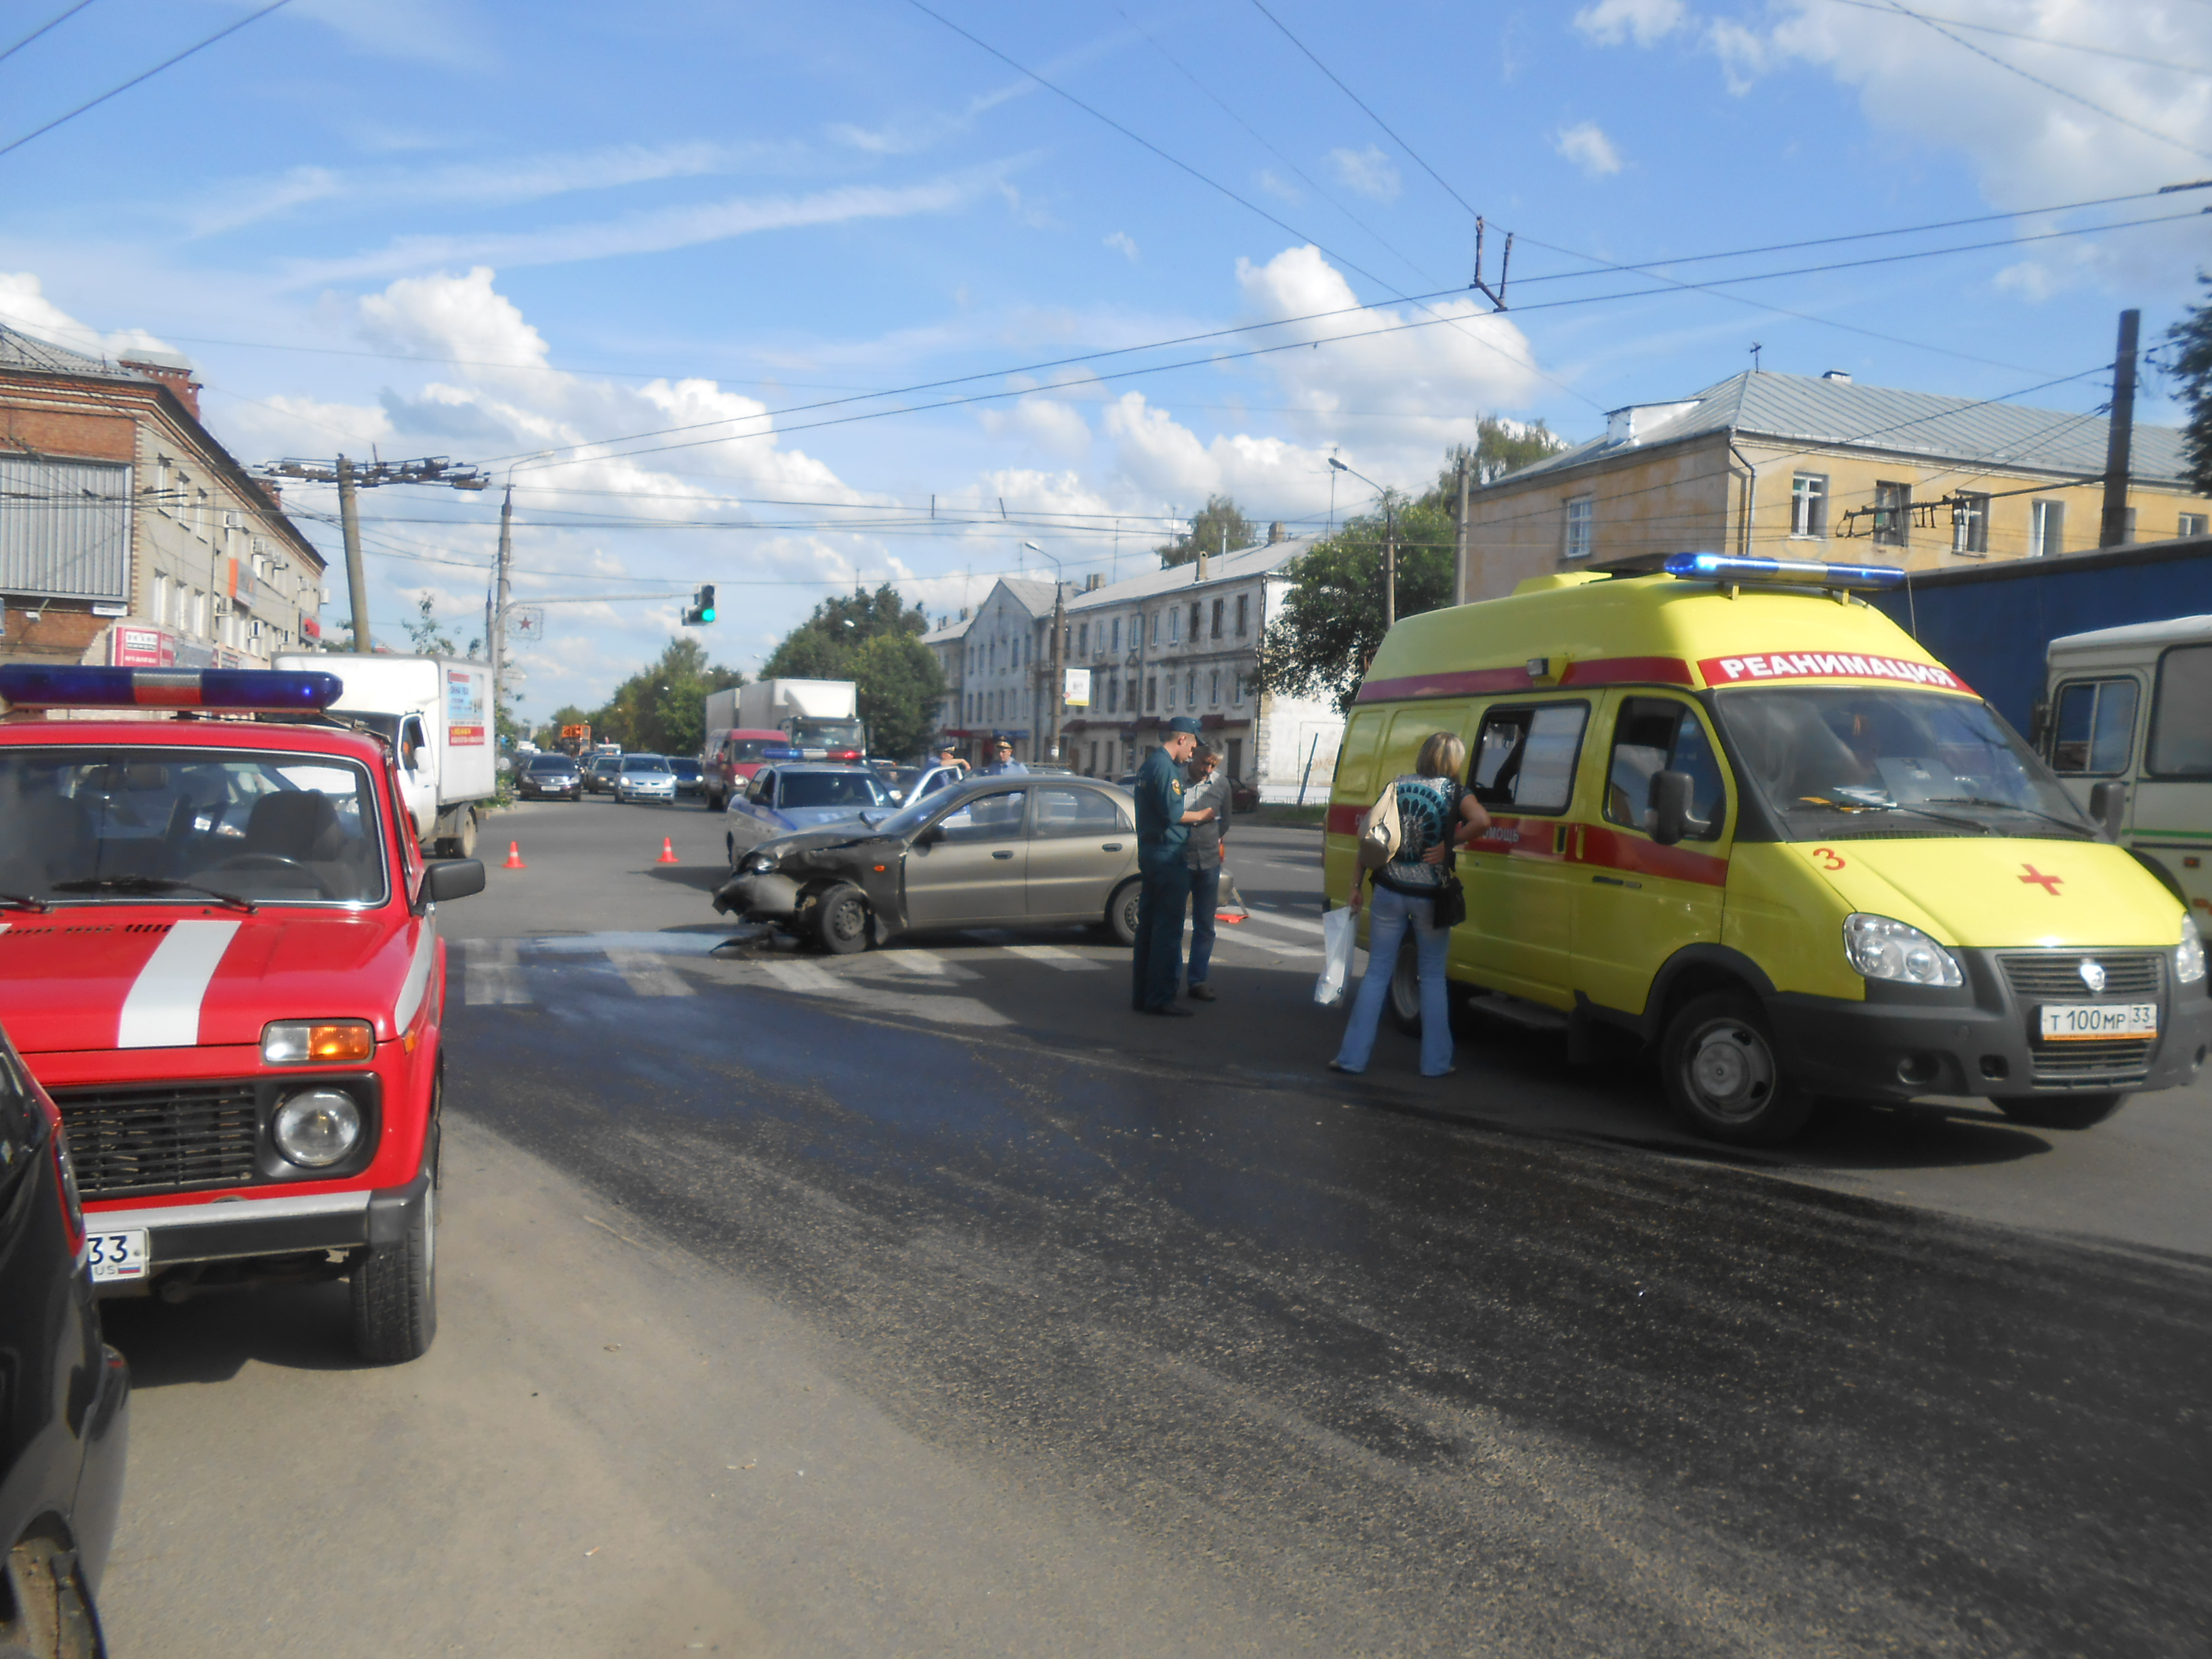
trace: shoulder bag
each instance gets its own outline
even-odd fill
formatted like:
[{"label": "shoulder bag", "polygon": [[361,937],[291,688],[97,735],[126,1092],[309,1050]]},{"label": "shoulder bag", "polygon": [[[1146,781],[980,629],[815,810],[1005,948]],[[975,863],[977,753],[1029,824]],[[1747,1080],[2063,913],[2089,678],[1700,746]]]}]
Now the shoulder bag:
[{"label": "shoulder bag", "polygon": [[1396,854],[1401,843],[1401,827],[1395,781],[1388,786],[1362,820],[1357,851],[1358,868],[1368,871],[1380,869]]}]

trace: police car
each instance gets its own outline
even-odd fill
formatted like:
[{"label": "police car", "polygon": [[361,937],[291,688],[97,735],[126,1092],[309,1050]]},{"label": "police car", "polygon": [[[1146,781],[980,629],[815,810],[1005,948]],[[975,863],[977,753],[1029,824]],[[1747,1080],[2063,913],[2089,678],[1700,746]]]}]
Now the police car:
[{"label": "police car", "polygon": [[336,676],[313,672],[143,670],[13,665],[0,672],[0,1018],[64,1118],[84,1203],[96,1289],[183,1301],[203,1291],[270,1280],[350,1279],[356,1346],[367,1359],[403,1362],[427,1351],[435,1330],[434,1241],[447,962],[435,906],[483,889],[477,860],[422,860],[387,743],[371,731],[324,712],[342,691]]}]

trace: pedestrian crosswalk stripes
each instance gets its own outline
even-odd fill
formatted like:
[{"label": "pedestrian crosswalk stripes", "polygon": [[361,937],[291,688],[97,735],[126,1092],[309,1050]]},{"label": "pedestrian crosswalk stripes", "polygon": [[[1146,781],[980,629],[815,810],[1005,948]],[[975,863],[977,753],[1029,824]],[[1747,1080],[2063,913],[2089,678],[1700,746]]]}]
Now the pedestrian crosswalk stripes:
[{"label": "pedestrian crosswalk stripes", "polygon": [[469,1005],[526,1005],[531,1000],[520,971],[519,942],[512,939],[472,939],[465,942],[465,999]]},{"label": "pedestrian crosswalk stripes", "polygon": [[1062,947],[1047,945],[1024,945],[1007,947],[1006,954],[1038,963],[1060,971],[1103,970],[1106,963]]},{"label": "pedestrian crosswalk stripes", "polygon": [[648,951],[626,947],[610,947],[606,952],[607,958],[634,993],[641,996],[688,996],[695,994],[692,986],[667,965],[665,959]]}]

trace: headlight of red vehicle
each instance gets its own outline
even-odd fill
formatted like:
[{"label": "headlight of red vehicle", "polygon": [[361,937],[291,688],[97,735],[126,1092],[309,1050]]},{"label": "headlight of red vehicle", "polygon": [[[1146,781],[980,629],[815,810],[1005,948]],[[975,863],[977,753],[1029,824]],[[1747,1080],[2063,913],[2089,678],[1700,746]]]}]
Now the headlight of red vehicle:
[{"label": "headlight of red vehicle", "polygon": [[368,1022],[358,1020],[274,1022],[264,1028],[261,1042],[262,1057],[265,1064],[286,1066],[366,1063],[374,1058],[374,1042],[373,1029]]}]

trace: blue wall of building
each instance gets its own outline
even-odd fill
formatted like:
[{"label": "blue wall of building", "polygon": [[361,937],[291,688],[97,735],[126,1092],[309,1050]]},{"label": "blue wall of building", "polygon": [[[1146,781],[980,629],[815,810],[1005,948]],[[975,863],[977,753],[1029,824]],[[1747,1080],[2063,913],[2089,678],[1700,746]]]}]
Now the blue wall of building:
[{"label": "blue wall of building", "polygon": [[2029,731],[2032,707],[2044,688],[2045,647],[2057,637],[2108,628],[2212,612],[2212,547],[2193,544],[2185,550],[2140,550],[2046,562],[2021,561],[1975,571],[1971,575],[1869,596],[1872,601],[1994,705],[2024,735]]}]

